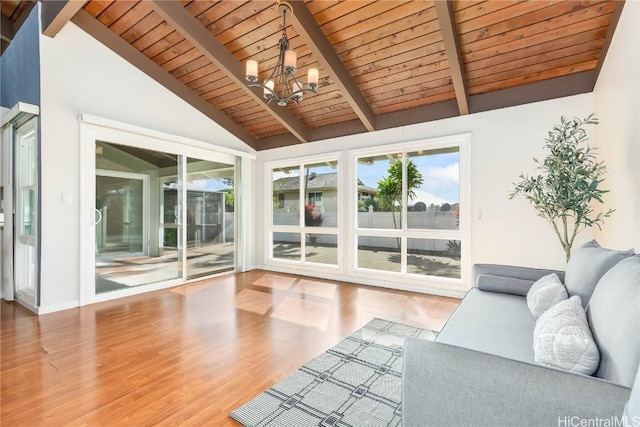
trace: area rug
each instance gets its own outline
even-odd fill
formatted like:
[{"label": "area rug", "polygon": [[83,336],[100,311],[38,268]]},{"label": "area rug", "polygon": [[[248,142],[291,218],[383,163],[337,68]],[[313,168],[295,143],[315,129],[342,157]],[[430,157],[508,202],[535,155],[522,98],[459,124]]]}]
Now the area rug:
[{"label": "area rug", "polygon": [[405,341],[409,336],[432,340],[436,336],[435,332],[376,318],[332,348],[303,366],[291,375],[228,415],[246,427],[304,427],[318,426],[322,427],[397,426],[401,425],[401,406],[402,366]]}]

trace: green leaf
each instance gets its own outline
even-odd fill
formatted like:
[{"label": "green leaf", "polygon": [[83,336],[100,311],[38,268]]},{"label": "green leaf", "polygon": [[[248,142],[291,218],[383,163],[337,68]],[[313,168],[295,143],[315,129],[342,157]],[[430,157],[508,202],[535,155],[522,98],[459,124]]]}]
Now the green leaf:
[{"label": "green leaf", "polygon": [[[611,215],[612,210],[595,215],[592,204],[596,202],[604,203],[601,196],[609,191],[599,187],[603,180],[599,177],[607,171],[604,163],[596,161],[594,152],[598,149],[587,144],[588,139],[587,126],[599,124],[594,114],[589,114],[585,119],[574,118],[569,119],[562,115],[559,124],[555,124],[544,140],[543,147],[548,153],[544,159],[532,158],[540,175],[529,177],[522,172],[519,177],[521,181],[514,184],[514,190],[509,196],[510,200],[520,195],[530,202],[539,215],[550,222],[565,249],[570,249],[574,236],[586,227],[599,226],[603,219]],[[566,229],[568,225],[574,224],[570,230]],[[561,236],[573,236],[565,239]]]}]

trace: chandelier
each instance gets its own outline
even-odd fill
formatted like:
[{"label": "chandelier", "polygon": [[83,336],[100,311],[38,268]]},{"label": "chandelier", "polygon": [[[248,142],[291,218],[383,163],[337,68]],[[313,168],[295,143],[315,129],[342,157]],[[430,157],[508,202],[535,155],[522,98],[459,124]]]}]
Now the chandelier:
[{"label": "chandelier", "polygon": [[282,29],[282,37],[279,41],[279,54],[277,62],[268,79],[259,83],[258,72],[258,62],[254,60],[248,60],[246,64],[246,73],[245,77],[248,82],[248,87],[258,87],[263,88],[263,96],[267,100],[267,104],[274,100],[280,106],[286,106],[290,101],[294,101],[297,105],[302,100],[304,92],[316,93],[319,77],[318,70],[314,68],[308,70],[307,81],[307,88],[298,82],[295,76],[297,59],[297,55],[295,51],[289,49],[289,40],[286,33],[286,17],[294,14],[292,7],[287,1],[277,1],[279,15],[283,18]]}]

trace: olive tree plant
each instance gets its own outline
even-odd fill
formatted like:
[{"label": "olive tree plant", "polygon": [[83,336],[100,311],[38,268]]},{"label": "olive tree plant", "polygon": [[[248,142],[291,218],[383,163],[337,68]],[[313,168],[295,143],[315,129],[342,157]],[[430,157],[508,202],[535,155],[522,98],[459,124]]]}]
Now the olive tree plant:
[{"label": "olive tree plant", "polygon": [[597,226],[599,229],[605,218],[610,216],[613,210],[595,213],[594,200],[603,204],[602,195],[609,191],[600,188],[606,168],[602,161],[597,161],[595,154],[597,148],[589,146],[586,142],[588,137],[584,126],[598,124],[597,118],[592,114],[583,119],[561,117],[560,124],[555,124],[545,140],[544,148],[550,152],[542,162],[534,158],[539,174],[531,176],[520,173],[520,182],[514,183],[515,189],[510,195],[510,200],[518,195],[527,199],[538,212],[539,216],[549,221],[558,237],[565,252],[567,261],[569,260],[573,243],[576,235],[587,227]]}]

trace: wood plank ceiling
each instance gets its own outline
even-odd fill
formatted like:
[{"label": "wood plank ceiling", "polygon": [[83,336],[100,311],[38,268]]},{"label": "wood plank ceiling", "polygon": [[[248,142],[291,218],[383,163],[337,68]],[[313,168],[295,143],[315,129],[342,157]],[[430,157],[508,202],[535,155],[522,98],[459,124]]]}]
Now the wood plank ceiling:
[{"label": "wood plank ceiling", "polygon": [[276,63],[282,28],[275,1],[157,1],[91,0],[71,20],[257,150],[393,127],[591,91],[624,2],[618,1],[435,1],[357,1],[315,0],[293,1],[294,15],[287,30],[291,46],[298,54],[298,75],[304,77],[309,68],[320,69],[320,84],[317,95],[305,97],[299,105],[265,105],[260,90],[247,88],[244,79],[244,63],[250,58],[259,62],[262,79]]}]

